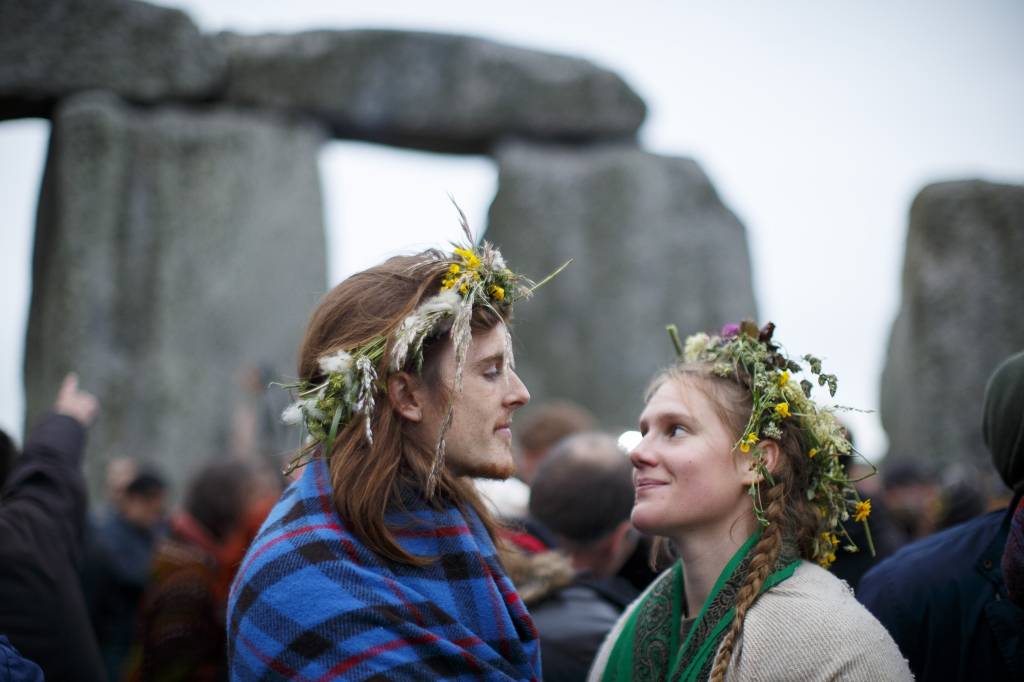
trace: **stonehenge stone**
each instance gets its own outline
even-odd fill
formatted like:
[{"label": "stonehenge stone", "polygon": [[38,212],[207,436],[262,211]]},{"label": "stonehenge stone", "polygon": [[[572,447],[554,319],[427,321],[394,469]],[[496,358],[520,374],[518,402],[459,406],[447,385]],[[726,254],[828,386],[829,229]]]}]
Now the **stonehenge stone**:
[{"label": "stonehenge stone", "polygon": [[575,261],[530,300],[517,307],[514,334],[518,370],[538,403],[554,398],[569,398],[593,410],[606,430],[635,428],[646,385],[656,371],[674,361],[674,350],[664,326],[674,321],[682,334],[719,329],[723,323],[757,317],[745,228],[723,203],[706,175],[693,160],[651,154],[629,145],[603,145],[586,148],[561,148],[514,141],[498,148],[499,188],[490,210],[486,238],[500,247],[511,264],[537,279],[573,257]]},{"label": "stonehenge stone", "polygon": [[647,111],[638,95],[616,74],[583,59],[519,48],[479,38],[432,33],[384,30],[317,31],[296,34],[247,36],[228,33],[220,35],[220,44],[229,57],[229,73],[224,98],[239,104],[300,110],[329,123],[337,136],[450,152],[484,152],[497,140],[507,135],[550,140],[582,141],[597,138],[633,138]]},{"label": "stonehenge stone", "polygon": [[0,118],[48,115],[56,101],[75,92],[94,89],[110,90],[131,101],[152,102],[168,99],[195,99],[210,96],[221,86],[227,62],[212,38],[201,34],[190,18],[181,11],[128,0],[5,0],[0,3]]},{"label": "stonehenge stone", "polygon": [[103,410],[90,436],[85,468],[92,492],[100,492],[104,462],[118,455],[134,456],[157,464],[179,484],[203,459],[227,450],[238,406],[252,399],[239,385],[261,367],[277,378],[294,377],[296,351],[309,313],[326,288],[325,239],[317,157],[324,133],[318,128],[269,116],[222,110],[193,111],[180,108],[134,109],[107,93],[86,93],[69,98],[56,109],[38,212],[25,366],[27,420],[46,410],[65,371],[78,370],[83,385],[98,396]]},{"label": "stonehenge stone", "polygon": [[975,180],[933,184],[922,190],[912,204],[903,270],[901,307],[893,326],[882,379],[881,418],[890,440],[890,456],[895,460],[911,456],[927,457],[940,464],[968,463],[981,470],[991,470],[990,457],[981,437],[981,413],[985,384],[992,371],[1006,357],[1024,347],[1024,188]]}]

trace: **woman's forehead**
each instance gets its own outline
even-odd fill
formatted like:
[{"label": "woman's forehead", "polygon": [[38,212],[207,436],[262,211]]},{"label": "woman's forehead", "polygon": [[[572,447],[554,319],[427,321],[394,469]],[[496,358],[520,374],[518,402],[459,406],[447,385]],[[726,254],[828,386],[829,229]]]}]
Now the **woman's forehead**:
[{"label": "woman's forehead", "polygon": [[710,408],[709,399],[705,391],[696,385],[697,379],[683,375],[678,377],[668,377],[653,393],[644,410],[643,416],[652,418],[664,413],[698,415]]}]

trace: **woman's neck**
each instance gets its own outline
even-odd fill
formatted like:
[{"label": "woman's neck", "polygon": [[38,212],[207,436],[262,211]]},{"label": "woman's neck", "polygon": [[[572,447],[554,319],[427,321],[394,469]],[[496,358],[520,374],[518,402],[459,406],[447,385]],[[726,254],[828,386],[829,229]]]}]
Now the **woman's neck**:
[{"label": "woman's neck", "polygon": [[688,529],[672,539],[683,565],[684,585],[687,609],[685,617],[692,618],[699,613],[719,577],[731,558],[756,530],[757,522],[751,513],[738,520],[730,521],[727,525],[710,528]]}]

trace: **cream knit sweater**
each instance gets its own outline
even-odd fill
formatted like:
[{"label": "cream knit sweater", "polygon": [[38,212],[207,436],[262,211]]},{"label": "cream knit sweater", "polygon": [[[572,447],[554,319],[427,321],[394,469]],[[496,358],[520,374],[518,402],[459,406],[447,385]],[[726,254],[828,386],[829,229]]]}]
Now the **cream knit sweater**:
[{"label": "cream knit sweater", "polygon": [[[908,681],[913,679],[907,663],[887,631],[855,598],[847,585],[817,565],[803,561],[792,576],[763,594],[748,611],[742,634],[733,656],[726,678],[728,682],[812,682],[836,680],[862,682]],[[610,652],[626,620],[647,592],[626,609],[626,611],[603,643],[588,677],[591,682],[599,681],[607,664]]]}]

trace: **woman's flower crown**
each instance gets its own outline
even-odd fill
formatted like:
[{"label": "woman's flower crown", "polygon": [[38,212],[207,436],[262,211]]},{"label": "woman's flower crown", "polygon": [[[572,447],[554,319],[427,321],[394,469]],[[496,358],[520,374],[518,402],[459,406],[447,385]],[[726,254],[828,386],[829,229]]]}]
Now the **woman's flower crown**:
[{"label": "woman's flower crown", "polygon": [[[391,331],[354,348],[337,350],[318,359],[323,380],[318,383],[303,381],[282,385],[296,392],[298,398],[281,413],[286,424],[304,424],[308,435],[303,452],[289,464],[286,474],[307,463],[319,450],[328,457],[338,432],[358,417],[363,419],[365,438],[370,445],[373,441],[371,421],[377,398],[386,388],[385,376],[411,366],[418,372],[422,368],[424,342],[449,328],[455,352],[455,391],[461,390],[464,365],[472,339],[471,321],[475,306],[506,311],[516,302],[527,298],[567,266],[568,262],[538,283],[510,270],[497,248],[485,241],[476,247],[464,213],[456,206],[466,239],[465,244],[455,244],[450,256],[440,253],[425,265],[447,264],[439,292],[424,301]],[[434,461],[427,484],[427,495],[432,494],[444,460],[446,432],[451,423],[453,402],[449,402],[447,414],[438,437]],[[505,327],[505,371],[513,364],[511,336]]]},{"label": "woman's flower crown", "polygon": [[[751,469],[757,471],[763,480],[774,483],[757,442],[766,439],[781,439],[783,422],[797,425],[812,471],[806,495],[808,500],[818,509],[820,517],[819,530],[814,539],[814,559],[827,568],[836,560],[835,550],[844,540],[847,551],[858,551],[843,524],[851,519],[864,524],[870,551],[874,551],[867,519],[871,510],[870,500],[861,499],[840,458],[857,453],[831,409],[818,407],[810,397],[814,383],[806,378],[797,381],[793,376],[804,371],[803,365],[789,358],[772,340],[775,325],[770,322],[760,329],[751,320],[724,326],[719,335],[697,334],[688,337],[683,345],[674,324],[668,328],[677,352],[683,363],[708,363],[713,374],[723,377],[744,376],[749,378],[753,409],[744,430],[734,447],[744,454],[752,453]],[[811,375],[819,386],[827,386],[831,397],[837,389],[836,375],[823,373],[820,359],[810,355],[803,355]],[[760,488],[754,483],[750,488],[755,514],[762,524],[768,524],[760,497]]]}]

